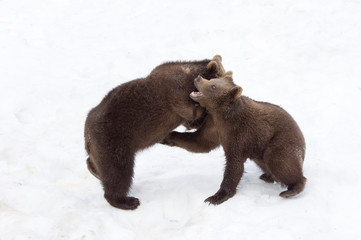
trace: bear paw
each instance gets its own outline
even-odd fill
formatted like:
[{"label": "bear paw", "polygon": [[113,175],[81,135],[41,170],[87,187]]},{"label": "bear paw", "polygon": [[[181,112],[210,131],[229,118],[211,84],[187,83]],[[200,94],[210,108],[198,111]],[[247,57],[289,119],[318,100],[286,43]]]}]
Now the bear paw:
[{"label": "bear paw", "polygon": [[114,207],[119,208],[125,210],[133,210],[137,208],[140,204],[140,202],[138,198],[132,197],[126,197],[118,198],[110,197],[105,195],[104,197],[105,197],[108,202],[108,203]]},{"label": "bear paw", "polygon": [[205,201],[206,202],[210,203],[208,204],[218,205],[222,203],[230,198],[234,196],[235,193],[232,193],[228,190],[224,189],[220,189],[219,191],[212,196],[207,198]]},{"label": "bear paw", "polygon": [[171,146],[175,146],[174,142],[171,141],[169,137],[167,137],[160,142],[160,143],[164,145]]},{"label": "bear paw", "polygon": [[268,183],[273,183],[275,181],[271,175],[266,173],[265,173],[261,175],[260,178],[262,180]]},{"label": "bear paw", "polygon": [[175,131],[172,131],[168,136],[163,139],[160,143],[164,145],[172,146],[176,146],[175,142],[172,139],[174,136],[175,135],[179,133]]}]

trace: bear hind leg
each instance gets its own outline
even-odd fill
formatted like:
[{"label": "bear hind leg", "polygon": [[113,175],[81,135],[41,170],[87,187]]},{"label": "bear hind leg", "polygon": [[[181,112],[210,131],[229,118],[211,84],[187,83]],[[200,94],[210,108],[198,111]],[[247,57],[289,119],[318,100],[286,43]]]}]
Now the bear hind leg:
[{"label": "bear hind leg", "polygon": [[[264,155],[264,159],[266,167],[273,179],[278,182],[287,186],[287,190],[280,193],[280,196],[286,198],[291,197],[300,193],[305,189],[306,179],[303,175],[302,166],[303,159],[301,159],[291,151],[289,151],[290,148],[285,148],[274,146],[266,149]],[[268,175],[265,175],[263,180],[267,180]]]},{"label": "bear hind leg", "polygon": [[104,191],[104,196],[108,203],[114,207],[126,210],[133,210],[137,208],[140,204],[139,198],[131,197],[127,196],[131,186],[133,178],[134,170],[134,156],[130,156],[126,157],[122,156],[123,157],[116,157],[116,159],[111,159],[114,161],[108,161],[109,165],[103,165],[103,171],[101,177],[102,182]]},{"label": "bear hind leg", "polygon": [[264,172],[259,178],[264,181],[268,183],[273,183],[275,181],[272,175],[267,168],[265,162],[262,160],[256,159],[252,159],[261,169]]},{"label": "bear hind leg", "polygon": [[265,173],[261,175],[260,178],[262,180],[268,183],[274,183],[275,180],[274,179],[271,174],[267,173]]},{"label": "bear hind leg", "polygon": [[288,185],[288,189],[287,190],[280,193],[280,196],[284,198],[286,198],[294,196],[298,194],[303,191],[305,186],[306,180],[307,179],[303,177],[303,181],[299,182],[295,184]]}]

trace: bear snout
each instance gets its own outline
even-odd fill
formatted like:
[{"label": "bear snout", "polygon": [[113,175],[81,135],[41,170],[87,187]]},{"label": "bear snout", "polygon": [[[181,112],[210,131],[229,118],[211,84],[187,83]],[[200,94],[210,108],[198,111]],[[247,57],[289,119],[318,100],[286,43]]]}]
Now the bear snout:
[{"label": "bear snout", "polygon": [[199,74],[196,79],[195,77],[195,81],[197,82],[200,82],[201,76]]}]

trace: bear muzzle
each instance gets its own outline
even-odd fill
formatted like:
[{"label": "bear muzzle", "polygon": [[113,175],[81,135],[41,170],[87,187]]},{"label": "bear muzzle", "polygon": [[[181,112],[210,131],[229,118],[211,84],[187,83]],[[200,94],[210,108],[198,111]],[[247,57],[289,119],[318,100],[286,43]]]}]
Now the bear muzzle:
[{"label": "bear muzzle", "polygon": [[199,74],[195,79],[194,81],[196,82],[200,82],[201,78],[201,76]]}]

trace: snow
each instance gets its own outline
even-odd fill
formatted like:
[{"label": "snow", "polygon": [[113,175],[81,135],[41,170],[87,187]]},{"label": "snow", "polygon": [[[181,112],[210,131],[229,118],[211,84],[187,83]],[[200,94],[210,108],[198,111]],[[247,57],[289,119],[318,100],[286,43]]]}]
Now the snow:
[{"label": "snow", "polygon": [[[361,102],[361,1],[319,0],[202,1],[76,0],[1,0],[0,5],[0,192],[0,240],[17,239],[185,239],[359,239],[361,220],[361,181],[359,175],[361,164],[361,112],[358,106]],[[257,100],[266,101],[281,105],[296,119],[306,138],[307,148],[304,171],[308,181],[305,191],[294,199],[282,199],[277,195],[283,190],[279,184],[268,184],[259,180],[260,171],[250,160],[245,164],[246,171],[234,197],[219,206],[209,206],[202,201],[216,192],[222,179],[225,156],[220,148],[208,154],[193,154],[180,149],[157,145],[137,154],[135,176],[131,195],[140,198],[141,204],[136,211],[124,211],[112,207],[105,201],[100,183],[86,169],[83,136],[83,127],[87,112],[98,103],[109,90],[121,83],[147,75],[154,67],[165,61],[178,60],[200,60],[221,53],[225,70],[233,70],[236,83],[242,86],[245,94]]]}]

